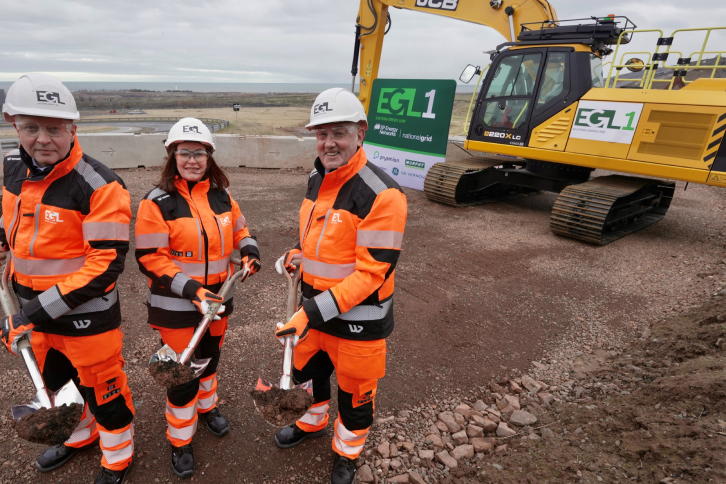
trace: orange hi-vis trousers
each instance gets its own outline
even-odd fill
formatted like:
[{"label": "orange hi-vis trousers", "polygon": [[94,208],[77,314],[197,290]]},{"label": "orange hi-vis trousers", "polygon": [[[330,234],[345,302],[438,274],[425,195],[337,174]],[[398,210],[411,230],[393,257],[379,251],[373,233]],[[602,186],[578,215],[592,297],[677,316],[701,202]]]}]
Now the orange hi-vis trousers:
[{"label": "orange hi-vis trousers", "polygon": [[314,405],[295,423],[299,428],[308,432],[323,430],[328,424],[328,409],[331,396],[330,377],[335,370],[338,382],[338,397],[339,415],[335,422],[332,448],[339,455],[354,459],[359,455],[362,450],[374,419],[375,401],[378,379],[385,375],[386,344],[384,339],[369,341],[357,341],[344,339],[314,330],[309,330],[307,335],[294,349],[294,358],[293,379],[298,384],[312,379],[313,387]]},{"label": "orange hi-vis trousers", "polygon": [[[221,352],[221,348],[227,328],[228,317],[224,317],[217,321],[213,321],[202,338],[195,352],[194,358],[211,358],[210,363],[200,377],[185,384],[167,389],[167,405],[165,414],[167,421],[167,436],[172,445],[178,447],[191,443],[193,437],[196,431],[198,419],[197,413],[205,413],[215,408],[218,399],[216,374]],[[180,353],[186,348],[196,328],[179,328],[175,329],[151,326],[158,330],[164,344],[168,344],[175,352]]]},{"label": "orange hi-vis trousers", "polygon": [[132,423],[134,412],[131,393],[127,383],[127,376],[123,370],[124,360],[121,355],[123,335],[119,328],[96,335],[71,337],[34,331],[31,340],[32,347],[47,388],[52,391],[56,391],[71,379],[75,381],[86,401],[81,421],[65,445],[78,448],[91,444],[100,438],[100,446],[103,452],[102,467],[113,470],[122,470],[130,464],[134,453],[134,428]]}]

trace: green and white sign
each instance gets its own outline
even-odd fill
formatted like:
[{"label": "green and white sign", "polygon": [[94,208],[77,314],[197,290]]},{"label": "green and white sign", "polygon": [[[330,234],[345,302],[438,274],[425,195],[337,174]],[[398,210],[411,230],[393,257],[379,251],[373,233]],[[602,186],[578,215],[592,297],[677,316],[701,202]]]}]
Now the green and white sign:
[{"label": "green and white sign", "polygon": [[580,101],[571,132],[570,137],[575,138],[627,144],[631,144],[644,104],[636,103]]},{"label": "green and white sign", "polygon": [[455,81],[447,80],[375,79],[373,86],[368,116],[369,127],[364,143],[364,148],[368,159],[394,178],[402,186],[422,190],[425,177],[428,170],[433,164],[445,161],[449,130],[456,85]]}]

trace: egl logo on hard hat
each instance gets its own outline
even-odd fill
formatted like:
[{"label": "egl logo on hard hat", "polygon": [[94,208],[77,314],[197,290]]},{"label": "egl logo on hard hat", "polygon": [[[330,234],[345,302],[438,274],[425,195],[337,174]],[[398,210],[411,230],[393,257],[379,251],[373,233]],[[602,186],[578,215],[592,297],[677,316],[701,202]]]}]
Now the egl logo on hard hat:
[{"label": "egl logo on hard hat", "polygon": [[37,90],[36,95],[37,101],[45,104],[47,103],[56,104],[60,104],[65,105],[65,103],[60,100],[60,93],[58,92],[43,91]]},{"label": "egl logo on hard hat", "polygon": [[193,132],[197,134],[201,134],[198,126],[183,126],[183,132],[186,133]]},{"label": "egl logo on hard hat", "polygon": [[333,111],[329,106],[328,102],[318,104],[314,105],[313,113],[316,115],[322,114]]}]

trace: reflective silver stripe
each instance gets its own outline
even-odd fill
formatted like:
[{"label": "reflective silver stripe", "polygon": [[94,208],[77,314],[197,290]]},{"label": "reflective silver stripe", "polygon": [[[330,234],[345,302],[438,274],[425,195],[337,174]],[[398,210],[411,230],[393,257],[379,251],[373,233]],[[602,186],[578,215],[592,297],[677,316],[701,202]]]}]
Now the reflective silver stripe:
[{"label": "reflective silver stripe", "polygon": [[74,170],[81,174],[86,182],[95,190],[96,190],[107,184],[107,182],[87,163],[81,158],[74,168]]},{"label": "reflective silver stripe", "polygon": [[[348,311],[337,316],[338,319],[349,321],[371,321],[383,319],[388,313],[392,305],[392,299],[388,299],[379,306],[373,305],[359,305],[352,308]],[[306,301],[308,298],[303,297],[303,301]]]},{"label": "reflective silver stripe", "polygon": [[213,395],[207,398],[199,398],[197,403],[199,408],[202,409],[207,410],[205,409],[210,409],[214,406],[218,399],[218,398],[216,391]]},{"label": "reflective silver stripe", "polygon": [[[134,452],[134,448],[133,441],[130,441],[129,445],[121,448],[117,450],[106,450],[102,448],[103,455],[108,463],[111,464],[119,463],[131,458]],[[103,432],[99,431],[99,434],[103,434]]]},{"label": "reflective silver stripe", "polygon": [[[82,314],[105,311],[109,309],[118,301],[118,291],[115,287],[111,292],[104,296],[91,299],[72,310],[63,314],[68,315]],[[23,306],[31,300],[22,298],[18,296],[18,299]],[[40,298],[42,294],[38,296]]]},{"label": "reflective silver stripe", "polygon": [[29,252],[32,257],[35,257],[34,251],[33,249],[34,243],[37,237],[39,229],[39,222],[40,204],[36,204],[35,216],[34,225],[34,231],[33,236],[31,240],[30,248]]},{"label": "reflective silver stripe", "polygon": [[317,169],[312,169],[314,170],[310,173],[309,178],[311,178],[317,174],[318,174]]},{"label": "reflective silver stripe", "polygon": [[355,271],[355,263],[343,264],[331,264],[313,260],[303,257],[303,272],[316,276],[335,279],[342,279],[354,273]]},{"label": "reflective silver stripe", "polygon": [[[195,219],[198,235],[198,253],[199,255],[198,260],[202,260],[202,236],[200,227],[200,223],[198,219]],[[202,276],[204,275],[203,273]]]},{"label": "reflective silver stripe", "polygon": [[85,256],[69,259],[40,259],[34,260],[18,258],[13,252],[13,262],[15,271],[23,275],[36,276],[51,276],[71,274],[80,270],[85,264],[86,259]]},{"label": "reflective silver stripe", "polygon": [[179,429],[174,427],[170,424],[168,424],[168,428],[169,436],[174,439],[185,441],[190,440],[194,435],[197,428],[198,419],[195,419],[193,424]]},{"label": "reflective silver stripe", "polygon": [[147,199],[151,200],[165,194],[167,194],[167,192],[157,187],[152,190],[147,197]]},{"label": "reflective silver stripe", "polygon": [[234,232],[236,232],[243,229],[246,225],[246,221],[245,216],[241,215],[235,220]]},{"label": "reflective silver stripe", "polygon": [[369,431],[359,435],[345,428],[339,417],[336,421],[335,432],[337,436],[346,441],[351,442],[359,441],[361,439],[366,439],[369,433]]},{"label": "reflective silver stripe", "polygon": [[199,387],[200,391],[204,391],[207,392],[212,391],[216,377],[217,376],[208,377],[208,379],[206,380],[200,380]]},{"label": "reflective silver stripe", "polygon": [[[147,301],[150,306],[164,310],[177,312],[190,311],[196,312],[197,309],[192,302],[187,299],[152,294],[150,289],[147,295]],[[233,290],[230,290],[225,298],[223,302],[226,303],[233,298]]]},{"label": "reflective silver stripe", "polygon": [[109,448],[118,446],[126,442],[132,442],[134,434],[134,426],[131,422],[129,429],[126,430],[120,433],[114,433],[103,431],[99,431],[102,447]]},{"label": "reflective silver stripe", "polygon": [[193,419],[197,412],[196,405],[191,405],[187,407],[177,408],[170,406],[167,401],[166,409],[166,413],[180,420],[189,421]]},{"label": "reflective silver stripe", "polygon": [[39,295],[38,294],[38,299],[46,313],[54,320],[70,311],[72,308],[68,306],[63,299],[57,286],[53,286]]},{"label": "reflective silver stripe", "polygon": [[213,217],[217,223],[220,236],[221,250],[221,255],[225,254],[224,253],[224,235],[222,227],[220,222],[217,216]]},{"label": "reflective silver stripe", "polygon": [[84,428],[75,430],[71,436],[68,440],[63,443],[67,444],[71,444],[86,441],[84,440],[90,439],[92,433],[96,425],[94,420],[91,426]]},{"label": "reflective silver stripe", "polygon": [[328,321],[338,316],[340,313],[338,309],[334,298],[331,292],[328,290],[318,295],[313,298],[319,310],[324,321]]},{"label": "reflective silver stripe", "polygon": [[[195,263],[179,261],[175,259],[172,259],[175,265],[181,269],[184,274],[193,277],[205,277],[205,266],[204,262]],[[224,259],[208,262],[208,274],[217,274],[222,272],[226,272],[229,264],[229,257],[224,258]]]},{"label": "reflective silver stripe", "polygon": [[183,290],[187,282],[192,279],[180,272],[173,277],[171,286],[170,288],[173,293],[183,298]]},{"label": "reflective silver stripe", "polygon": [[326,402],[325,404],[311,407],[300,419],[300,421],[309,425],[317,426],[323,423],[328,412],[329,405]]},{"label": "reflective silver stripe", "polygon": [[240,251],[245,247],[252,246],[258,248],[258,245],[256,240],[251,237],[244,237],[240,242],[238,247]]},{"label": "reflective silver stripe", "polygon": [[4,229],[4,218],[2,217],[0,217],[0,229]]},{"label": "reflective silver stripe", "polygon": [[332,209],[328,209],[325,216],[324,225],[321,232],[316,248],[316,258],[319,258],[319,251],[321,242],[323,238],[324,234],[328,221],[329,215]]},{"label": "reflective silver stripe", "polygon": [[347,455],[357,456],[362,450],[365,444],[365,441],[369,433],[367,432],[359,436],[345,429],[338,419],[336,419],[335,436],[334,434],[333,444],[338,450]]},{"label": "reflective silver stripe", "polygon": [[357,245],[363,247],[371,247],[390,248],[401,249],[402,243],[403,233],[394,231],[361,230],[357,230]]},{"label": "reflective silver stripe", "polygon": [[169,247],[169,233],[163,233],[135,234],[135,244],[137,249],[162,248]]},{"label": "reflective silver stripe", "polygon": [[386,185],[383,182],[370,168],[365,165],[359,170],[358,174],[365,183],[374,191],[376,195],[387,189]]},{"label": "reflective silver stripe", "polygon": [[17,197],[15,205],[13,217],[10,224],[9,229],[9,233],[8,231],[6,239],[7,237],[8,244],[10,244],[10,240],[12,232],[15,222],[17,218],[19,205],[21,201],[20,197]]},{"label": "reflective silver stripe", "polygon": [[120,240],[129,241],[129,225],[124,223],[112,222],[82,222],[84,240]]}]

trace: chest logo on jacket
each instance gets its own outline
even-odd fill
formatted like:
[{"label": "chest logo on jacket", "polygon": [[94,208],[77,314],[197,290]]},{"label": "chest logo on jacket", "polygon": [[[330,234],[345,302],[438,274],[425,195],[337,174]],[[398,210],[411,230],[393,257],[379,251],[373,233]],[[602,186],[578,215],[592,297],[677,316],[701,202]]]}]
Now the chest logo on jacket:
[{"label": "chest logo on jacket", "polygon": [[223,226],[227,226],[231,224],[231,220],[230,220],[229,216],[224,216],[226,217],[221,217],[219,220],[221,225]]},{"label": "chest logo on jacket", "polygon": [[338,213],[334,213],[331,220],[331,223],[335,224],[340,223],[343,221],[340,218],[340,214]]},{"label": "chest logo on jacket", "polygon": [[349,328],[352,333],[359,333],[363,331],[363,326],[359,325],[348,324]]},{"label": "chest logo on jacket", "polygon": [[49,210],[45,210],[45,221],[52,224],[61,223],[64,221],[60,219],[60,215],[58,212],[54,212]]}]

